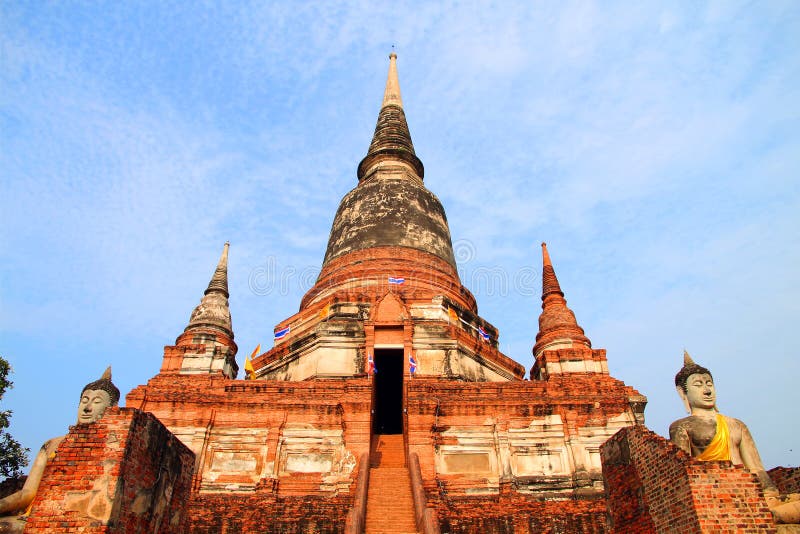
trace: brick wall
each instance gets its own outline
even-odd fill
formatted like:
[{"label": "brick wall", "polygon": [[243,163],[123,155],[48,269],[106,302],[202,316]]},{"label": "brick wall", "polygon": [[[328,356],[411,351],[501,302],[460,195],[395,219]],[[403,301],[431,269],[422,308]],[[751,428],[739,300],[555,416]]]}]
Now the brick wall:
[{"label": "brick wall", "polygon": [[[598,457],[595,467],[589,464],[583,445],[595,439],[597,449],[604,439],[596,437],[606,432],[611,437],[621,425],[634,424],[629,399],[639,393],[607,375],[578,375],[556,376],[547,381],[534,380],[504,383],[484,382],[468,383],[425,378],[412,380],[407,389],[408,420],[407,430],[409,451],[418,453],[424,486],[429,493],[442,485],[450,495],[498,488],[500,478],[514,477],[518,485],[527,484],[525,491],[536,493],[536,498],[552,497],[565,498],[579,492],[596,492],[602,496],[602,474]],[[444,472],[441,463],[449,453],[459,449],[469,452],[486,452],[489,462],[484,474]],[[551,473],[530,473],[521,462],[535,455],[539,446],[551,449],[561,462],[561,469]],[[525,430],[533,424],[540,424],[549,437],[541,437]],[[557,430],[547,426],[547,421],[560,420]]]},{"label": "brick wall", "polygon": [[[190,518],[188,532],[196,533],[251,532],[342,532],[354,498],[354,483],[358,471],[357,458],[369,452],[371,384],[368,378],[295,382],[228,380],[221,376],[199,375],[159,375],[127,395],[128,406],[139,406],[154,414],[196,451],[198,464],[187,512]],[[285,459],[295,452],[307,460],[326,453],[327,448],[335,449],[331,461],[332,472],[303,472],[292,469]],[[217,463],[228,455],[230,465]],[[345,456],[340,455],[341,449],[348,451]]]},{"label": "brick wall", "polygon": [[[467,383],[428,378],[415,379],[407,386],[408,412],[408,449],[418,455],[428,505],[436,509],[442,532],[521,533],[533,532],[594,533],[608,532],[604,494],[594,483],[595,473],[576,473],[571,467],[574,444],[586,438],[585,428],[601,429],[631,412],[630,398],[638,395],[637,391],[606,375],[574,375],[552,377],[549,381],[538,380],[503,383]],[[523,438],[517,429],[527,429],[531,423],[556,414],[562,422],[556,441],[566,452],[565,472],[555,476],[524,476],[519,473],[523,466],[513,460],[515,454],[532,454],[541,439],[536,437]],[[489,456],[497,459],[497,469],[484,473],[448,473],[439,469],[446,450],[463,448],[466,455],[485,449]],[[486,444],[478,443],[477,429],[490,429]],[[602,478],[598,463],[596,477]]]},{"label": "brick wall", "polygon": [[763,491],[755,475],[729,462],[701,462],[694,460],[667,440],[642,426],[623,428],[602,446],[601,453],[609,514],[614,532],[625,533],[642,533],[672,531],[687,533],[716,532],[775,532],[775,525],[763,496]]},{"label": "brick wall", "polygon": [[[610,439],[618,449],[610,450],[611,445],[605,444],[601,450],[605,490],[608,501],[609,513],[611,520],[618,530],[624,532],[639,532],[643,533],[656,532],[654,524],[649,512],[648,503],[642,479],[637,469],[638,465],[630,460],[629,442],[624,439],[619,439],[621,432]],[[685,491],[675,495],[676,501],[687,496]]]},{"label": "brick wall", "polygon": [[311,532],[321,534],[331,534],[344,532],[346,516],[353,502],[352,494],[330,497],[302,496],[282,498],[270,493],[258,492],[250,495],[234,494],[206,494],[196,495],[191,501],[188,508],[191,518],[188,531],[193,534],[210,534],[252,532],[276,532],[287,534]]},{"label": "brick wall", "polygon": [[441,533],[522,534],[534,533],[587,534],[598,534],[610,532],[607,525],[605,500],[601,499],[564,500],[542,501],[513,492],[505,492],[495,496],[445,498],[437,500],[436,507],[440,520]]},{"label": "brick wall", "polygon": [[768,471],[769,475],[778,488],[781,493],[800,493],[800,467],[784,467],[776,467]]},{"label": "brick wall", "polygon": [[185,504],[189,498],[195,455],[175,438],[153,415],[129,408],[109,408],[103,418],[94,423],[73,426],[46,467],[25,531],[33,533],[92,532],[100,533],[139,532],[167,533],[182,531],[186,522]]}]

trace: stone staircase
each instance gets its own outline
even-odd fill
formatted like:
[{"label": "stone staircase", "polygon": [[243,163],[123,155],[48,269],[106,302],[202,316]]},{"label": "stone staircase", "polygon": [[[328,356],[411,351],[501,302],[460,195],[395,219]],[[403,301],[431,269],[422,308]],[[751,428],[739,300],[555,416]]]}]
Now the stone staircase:
[{"label": "stone staircase", "polygon": [[366,519],[366,534],[393,533],[417,533],[409,473],[405,460],[403,434],[394,435],[374,435],[371,457]]}]

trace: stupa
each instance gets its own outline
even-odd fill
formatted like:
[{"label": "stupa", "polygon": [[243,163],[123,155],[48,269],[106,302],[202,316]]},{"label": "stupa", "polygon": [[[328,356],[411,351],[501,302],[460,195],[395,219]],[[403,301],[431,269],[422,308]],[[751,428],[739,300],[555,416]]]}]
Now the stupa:
[{"label": "stupa", "polygon": [[300,302],[299,311],[276,326],[274,347],[254,358],[252,380],[237,380],[236,348],[227,301],[227,245],[202,301],[174,346],[166,347],[161,371],[147,383],[127,394],[126,405],[153,413],[198,456],[189,511],[195,531],[221,532],[225,528],[248,528],[248,510],[258,510],[258,521],[308,521],[321,530],[357,520],[379,530],[381,522],[414,521],[413,489],[421,499],[416,510],[448,530],[468,531],[488,521],[524,521],[532,525],[605,523],[600,445],[620,428],[642,422],[646,398],[608,374],[604,349],[594,349],[566,303],[544,244],[541,326],[533,348],[535,364],[527,380],[523,366],[498,350],[499,330],[479,315],[476,299],[460,281],[444,207],[424,183],[424,165],[415,152],[403,107],[395,54],[391,55],[384,95],[372,141],[357,169],[355,186],[342,200],[333,222],[319,277]]},{"label": "stupa", "polygon": [[[460,281],[444,207],[424,183],[424,165],[415,152],[403,107],[395,54],[391,54],[386,87],[372,141],[357,168],[355,186],[342,200],[334,218],[319,277],[300,302],[298,311],[274,327],[274,346],[245,363],[246,375],[240,378],[227,288],[229,244],[225,244],[211,281],[174,345],[165,347],[161,368],[149,381],[128,393],[125,408],[112,408],[98,422],[74,427],[45,471],[42,484],[54,479],[45,497],[34,500],[29,527],[30,532],[73,532],[87,524],[97,532],[131,531],[213,533],[240,532],[653,532],[674,527],[690,532],[735,531],[741,524],[773,533],[774,527],[756,476],[739,467],[712,462],[700,463],[644,427],[645,396],[609,375],[605,350],[595,348],[568,305],[546,245],[542,242],[542,291],[538,333],[531,332],[533,365],[530,371],[498,349],[499,330],[479,314],[476,299]],[[783,492],[800,485],[800,472],[789,470],[771,473]]]}]

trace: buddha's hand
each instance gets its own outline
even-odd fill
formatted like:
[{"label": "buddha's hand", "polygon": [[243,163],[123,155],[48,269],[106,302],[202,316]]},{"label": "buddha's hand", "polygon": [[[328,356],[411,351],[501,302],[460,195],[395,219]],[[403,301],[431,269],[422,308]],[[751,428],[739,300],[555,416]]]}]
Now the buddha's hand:
[{"label": "buddha's hand", "polygon": [[765,499],[769,507],[772,508],[781,504],[780,496],[778,490],[774,489],[768,489],[764,491]]}]

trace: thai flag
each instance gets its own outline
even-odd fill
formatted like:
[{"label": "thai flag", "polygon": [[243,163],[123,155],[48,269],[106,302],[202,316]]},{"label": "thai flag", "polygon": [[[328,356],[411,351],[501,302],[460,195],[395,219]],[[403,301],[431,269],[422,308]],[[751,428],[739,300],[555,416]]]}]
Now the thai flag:
[{"label": "thai flag", "polygon": [[375,374],[378,372],[377,371],[373,357],[374,356],[370,353],[368,356],[368,370],[369,374]]},{"label": "thai flag", "polygon": [[289,334],[290,330],[290,326],[287,326],[287,327],[281,330],[275,331],[274,335],[274,339],[277,340],[284,338],[285,336]]},{"label": "thai flag", "polygon": [[415,374],[417,369],[417,363],[412,354],[410,352],[409,354],[409,370],[411,374]]},{"label": "thai flag", "polygon": [[483,340],[487,342],[490,341],[490,336],[482,327],[478,327],[478,332],[480,336]]},{"label": "thai flag", "polygon": [[404,284],[405,280],[404,278],[394,277],[389,276],[391,277],[388,277],[388,283],[397,285]]}]

